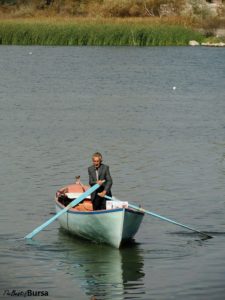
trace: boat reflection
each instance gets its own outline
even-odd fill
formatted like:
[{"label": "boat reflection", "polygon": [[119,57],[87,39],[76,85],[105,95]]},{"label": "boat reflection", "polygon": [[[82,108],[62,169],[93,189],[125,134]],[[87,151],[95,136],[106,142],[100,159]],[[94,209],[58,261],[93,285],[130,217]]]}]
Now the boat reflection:
[{"label": "boat reflection", "polygon": [[136,243],[132,243],[119,250],[104,245],[94,244],[85,240],[80,240],[60,229],[59,232],[59,241],[68,249],[64,253],[63,264],[66,264],[66,273],[72,275],[75,280],[80,283],[81,288],[89,298],[93,300],[110,299],[130,299],[134,297],[138,299],[138,294],[143,296],[144,290],[144,285],[143,258],[141,254],[141,251]]}]

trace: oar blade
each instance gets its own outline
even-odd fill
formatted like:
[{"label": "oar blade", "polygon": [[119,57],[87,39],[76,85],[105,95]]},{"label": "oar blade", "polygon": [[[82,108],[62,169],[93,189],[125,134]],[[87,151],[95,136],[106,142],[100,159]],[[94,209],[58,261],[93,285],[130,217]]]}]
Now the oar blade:
[{"label": "oar blade", "polygon": [[31,239],[37,234],[45,228],[60,216],[70,209],[71,208],[78,204],[88,196],[92,193],[99,188],[100,184],[96,184],[82,194],[77,198],[75,199],[67,206],[62,210],[58,212],[58,213],[41,225],[35,229],[30,233],[23,238],[27,239]]}]

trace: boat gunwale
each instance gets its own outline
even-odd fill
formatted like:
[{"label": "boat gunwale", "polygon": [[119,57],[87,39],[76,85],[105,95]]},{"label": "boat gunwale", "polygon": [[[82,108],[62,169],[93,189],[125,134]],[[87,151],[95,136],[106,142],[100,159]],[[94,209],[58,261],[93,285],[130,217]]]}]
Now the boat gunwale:
[{"label": "boat gunwale", "polygon": [[[72,208],[73,209],[69,209],[66,213],[74,214],[89,215],[102,214],[118,212],[125,211],[131,213],[137,214],[140,215],[144,215],[144,212],[138,211],[131,208],[117,208],[108,210],[90,211],[77,211]],[[59,199],[55,199],[56,205],[60,208],[62,209],[66,207],[65,206],[61,204],[58,200]]]}]

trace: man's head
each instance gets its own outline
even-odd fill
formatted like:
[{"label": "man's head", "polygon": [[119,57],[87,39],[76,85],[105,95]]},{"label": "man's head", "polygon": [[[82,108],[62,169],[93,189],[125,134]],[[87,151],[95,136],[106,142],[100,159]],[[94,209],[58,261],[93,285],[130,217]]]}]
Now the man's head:
[{"label": "man's head", "polygon": [[101,153],[97,152],[92,155],[92,160],[93,164],[96,168],[100,168],[98,167],[100,166],[102,161],[102,157]]}]

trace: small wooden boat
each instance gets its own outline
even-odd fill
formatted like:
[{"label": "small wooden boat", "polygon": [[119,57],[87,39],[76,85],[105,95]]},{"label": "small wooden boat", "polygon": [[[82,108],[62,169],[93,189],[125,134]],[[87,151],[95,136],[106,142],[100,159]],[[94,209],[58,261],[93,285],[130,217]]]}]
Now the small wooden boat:
[{"label": "small wooden boat", "polygon": [[[121,207],[117,208],[103,210],[93,211],[92,203],[91,203],[90,196],[76,206],[70,209],[59,217],[59,222],[62,227],[71,233],[80,237],[100,243],[105,243],[117,248],[118,248],[125,242],[132,239],[137,232],[143,219],[144,213],[134,209]],[[78,197],[90,187],[84,186],[78,181],[76,183],[67,186],[59,190],[56,194],[55,200],[57,213],[70,203],[74,199]]]}]

